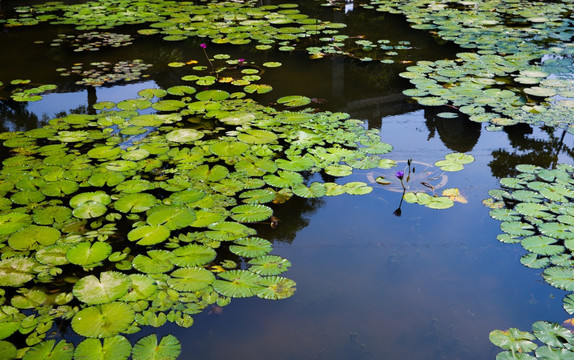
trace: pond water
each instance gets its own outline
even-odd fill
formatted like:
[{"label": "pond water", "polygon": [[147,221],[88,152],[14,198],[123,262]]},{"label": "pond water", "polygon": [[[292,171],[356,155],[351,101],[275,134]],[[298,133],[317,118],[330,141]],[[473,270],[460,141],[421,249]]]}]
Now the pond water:
[{"label": "pond water", "polygon": [[[342,3],[340,9],[322,6],[317,0],[301,3],[301,11],[314,17],[347,24],[346,33],[393,42],[408,41],[412,49],[393,64],[363,61],[347,56],[332,56],[311,60],[306,52],[259,51],[250,46],[207,43],[210,56],[220,53],[255,62],[281,62],[281,68],[266,68],[261,75],[274,91],[254,96],[262,105],[272,104],[280,97],[294,94],[309,97],[319,111],[345,112],[379,134],[381,141],[392,145],[394,149],[383,157],[396,161],[400,167],[389,169],[354,169],[351,176],[335,179],[325,175],[307,174],[309,181],[365,182],[374,189],[367,195],[326,196],[310,199],[295,197],[273,209],[279,225],[254,224],[258,236],[273,242],[273,254],[289,260],[292,266],[283,275],[296,282],[296,290],[292,297],[275,301],[256,298],[234,299],[226,307],[212,305],[194,316],[193,326],[184,329],[170,323],[157,328],[147,327],[130,337],[131,341],[152,333],[174,335],[182,343],[181,359],[368,359],[494,359],[500,350],[489,341],[490,331],[514,327],[528,331],[536,320],[561,323],[570,317],[561,306],[565,292],[544,282],[539,269],[527,269],[519,261],[526,252],[519,244],[499,243],[500,222],[490,217],[483,200],[490,197],[488,190],[500,188],[499,179],[516,176],[515,165],[525,163],[553,169],[558,163],[574,164],[573,135],[564,129],[523,124],[504,127],[503,131],[486,131],[487,124],[470,121],[466,115],[453,119],[437,116],[452,107],[422,106],[401,92],[413,86],[398,74],[420,60],[454,59],[462,48],[427,31],[412,29],[403,15],[375,13],[352,2]],[[4,131],[25,131],[45,126],[50,119],[72,113],[95,113],[94,103],[137,98],[139,90],[179,85],[187,70],[166,64],[194,59],[206,63],[200,44],[207,41],[199,37],[177,42],[163,41],[160,36],[137,37],[137,25],[123,26],[113,31],[135,35],[131,46],[79,52],[49,45],[60,34],[75,34],[73,26],[40,24],[35,26],[5,27],[0,35],[0,81],[6,84],[15,79],[30,79],[37,84],[57,84],[58,90],[44,95],[39,102],[11,102],[5,87],[0,95],[0,123]],[[391,178],[410,158],[416,166],[431,165],[453,152],[471,155],[475,158],[460,171],[446,173],[446,187],[458,188],[465,201],[446,209],[435,209],[401,201],[401,191],[391,191],[372,180],[381,175]],[[99,61],[115,62],[137,58],[150,65],[145,78],[90,89],[60,75],[56,69]],[[15,15],[13,8],[30,2],[5,1],[1,3],[5,19]],[[71,330],[63,334],[71,341],[80,341]],[[10,157],[7,147],[2,149],[2,160]],[[237,256],[228,255],[229,260],[240,261]]]}]

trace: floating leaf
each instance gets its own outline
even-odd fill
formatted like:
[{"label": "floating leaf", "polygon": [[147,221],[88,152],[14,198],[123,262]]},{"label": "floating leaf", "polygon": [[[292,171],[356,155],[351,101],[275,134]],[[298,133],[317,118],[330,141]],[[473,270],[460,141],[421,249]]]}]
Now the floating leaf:
[{"label": "floating leaf", "polygon": [[54,244],[59,239],[61,234],[59,230],[51,227],[32,225],[12,234],[8,240],[8,244],[14,249],[19,250],[26,250],[33,249],[39,246],[48,246]]},{"label": "floating leaf", "polygon": [[548,267],[542,274],[546,282],[555,287],[565,290],[570,291],[574,291],[574,268],[556,267]]},{"label": "floating leaf", "polygon": [[263,289],[259,284],[260,276],[251,272],[244,270],[232,270],[218,274],[222,279],[216,280],[213,284],[214,289],[220,294],[225,296],[238,298],[255,296]]},{"label": "floating leaf", "polygon": [[68,343],[66,340],[62,340],[57,343],[54,339],[50,340],[44,341],[30,348],[24,355],[22,359],[25,360],[44,360],[48,359],[69,360],[73,359],[74,351],[74,347],[72,343]]},{"label": "floating leaf", "polygon": [[241,222],[255,222],[262,221],[267,219],[273,214],[273,210],[265,205],[257,204],[245,204],[233,207],[231,210],[232,215],[230,216],[235,220]]},{"label": "floating leaf", "polygon": [[127,330],[134,320],[135,315],[134,311],[129,305],[118,302],[113,302],[105,304],[86,307],[75,314],[71,322],[72,329],[81,336],[92,338],[102,338],[111,337]]},{"label": "floating leaf", "polygon": [[508,331],[494,330],[488,335],[491,342],[505,350],[509,350],[513,353],[522,353],[520,352],[528,353],[535,350],[538,346],[533,341],[537,339],[530,332],[524,332],[514,328],[510,328]]},{"label": "floating leaf", "polygon": [[112,250],[111,245],[105,242],[97,242],[93,243],[87,242],[80,242],[75,244],[66,251],[66,258],[70,263],[86,267],[96,266],[100,262],[106,259],[111,254]]},{"label": "floating leaf", "polygon": [[296,284],[293,280],[278,276],[271,276],[263,278],[259,281],[259,285],[261,285],[263,289],[258,292],[257,296],[261,298],[274,300],[287,298],[293,295],[296,289],[295,288]]},{"label": "floating leaf", "polygon": [[153,274],[158,273],[164,273],[172,270],[174,266],[171,260],[174,256],[172,252],[165,250],[149,250],[146,255],[140,254],[135,257],[132,262],[134,268],[141,272]]},{"label": "floating leaf", "polygon": [[90,338],[83,340],[76,348],[74,355],[74,360],[127,360],[131,354],[132,347],[129,341],[125,337],[118,335],[110,337],[104,338],[102,345],[102,340]]},{"label": "floating leaf", "polygon": [[544,236],[531,236],[523,239],[521,243],[524,248],[529,251],[541,255],[553,255],[560,254],[564,252],[564,247],[560,245],[553,245],[557,241],[556,239]]},{"label": "floating leaf", "polygon": [[138,245],[154,245],[162,242],[166,240],[170,235],[170,230],[166,227],[162,225],[145,225],[136,228],[132,230],[127,234],[128,240],[132,241],[136,241]]},{"label": "floating leaf", "polygon": [[149,225],[162,225],[170,230],[174,230],[186,227],[191,223],[196,220],[196,216],[192,210],[186,207],[160,205],[153,208],[148,211],[146,220]]},{"label": "floating leaf", "polygon": [[217,256],[216,251],[211,248],[204,245],[194,244],[183,246],[176,249],[172,252],[173,256],[169,259],[172,263],[180,267],[186,267],[201,266],[206,264],[212,261]]},{"label": "floating leaf", "polygon": [[127,194],[119,198],[114,204],[114,208],[119,211],[125,213],[129,212],[133,213],[137,213],[146,211],[153,207],[157,203],[157,199],[152,195],[148,193],[135,193],[131,194]]},{"label": "floating leaf", "polygon": [[291,107],[297,107],[307,105],[311,103],[311,99],[307,97],[303,96],[295,95],[291,95],[293,96],[286,96],[282,97],[277,100],[277,103],[280,104]]},{"label": "floating leaf", "polygon": [[240,256],[254,258],[269,253],[272,249],[272,244],[267,240],[257,237],[249,237],[245,238],[241,238],[234,241],[234,245],[230,245],[229,249],[233,253]]},{"label": "floating leaf", "polygon": [[169,334],[163,337],[158,344],[156,334],[151,334],[143,338],[139,339],[132,349],[132,356],[133,360],[173,360],[177,359],[181,351],[181,346],[179,341],[174,336]]},{"label": "floating leaf", "polygon": [[275,255],[265,255],[253,259],[247,262],[252,266],[249,267],[249,271],[265,276],[268,275],[277,275],[287,271],[291,264],[288,260]]},{"label": "floating leaf", "polygon": [[166,135],[166,139],[173,142],[182,143],[192,143],[200,139],[204,136],[204,133],[194,129],[178,129],[172,131]]},{"label": "floating leaf", "polygon": [[91,305],[109,303],[118,299],[127,294],[131,284],[130,278],[128,276],[118,272],[110,271],[101,272],[99,280],[95,275],[89,275],[82,278],[74,285],[73,290],[74,296],[84,303]]},{"label": "floating leaf", "polygon": [[205,288],[212,284],[215,280],[213,273],[205,269],[197,267],[188,267],[184,268],[180,268],[173,271],[167,281],[168,285],[175,290],[189,292],[197,291]]},{"label": "floating leaf", "polygon": [[35,278],[34,268],[38,265],[34,260],[24,257],[13,257],[0,261],[0,286],[18,287]]}]

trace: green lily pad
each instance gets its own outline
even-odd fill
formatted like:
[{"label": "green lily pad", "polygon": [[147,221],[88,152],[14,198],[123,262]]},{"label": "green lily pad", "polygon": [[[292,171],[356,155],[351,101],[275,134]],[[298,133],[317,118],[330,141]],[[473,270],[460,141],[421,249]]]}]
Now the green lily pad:
[{"label": "green lily pad", "polygon": [[307,198],[316,198],[321,197],[326,195],[327,189],[323,183],[313,182],[309,187],[303,184],[299,184],[295,185],[292,189],[294,194],[300,197]]},{"label": "green lily pad", "polygon": [[137,213],[146,211],[150,209],[157,204],[158,200],[152,195],[148,193],[133,193],[124,195],[117,200],[114,204],[114,208],[119,211],[125,213],[129,212],[132,213]]},{"label": "green lily pad", "polygon": [[162,225],[170,230],[174,230],[186,227],[191,223],[197,219],[193,211],[189,207],[171,206],[161,205],[150,209],[147,214],[147,218],[146,220],[149,225]]},{"label": "green lily pad", "polygon": [[298,95],[292,95],[290,96],[286,96],[282,97],[277,100],[277,103],[280,104],[291,107],[297,107],[307,105],[311,103],[311,99],[307,97]]},{"label": "green lily pad", "polygon": [[556,239],[544,236],[531,236],[523,239],[521,243],[524,248],[529,251],[536,254],[543,255],[553,255],[560,254],[564,252],[564,247],[560,245],[554,245],[557,241]]},{"label": "green lily pad", "polygon": [[259,256],[268,254],[272,249],[272,244],[267,240],[257,237],[248,237],[246,238],[241,238],[234,241],[234,245],[230,245],[229,249],[233,253],[240,256],[254,258]]},{"label": "green lily pad", "polygon": [[105,242],[97,242],[93,243],[87,242],[80,242],[75,244],[66,251],[66,258],[70,263],[86,267],[90,267],[95,266],[108,257],[112,252],[112,246]]},{"label": "green lily pad", "polygon": [[32,217],[27,214],[12,212],[4,215],[0,215],[0,235],[5,235],[10,234],[24,228],[32,223]]},{"label": "green lily pad", "polygon": [[294,294],[296,284],[293,280],[286,278],[278,276],[270,276],[262,278],[259,282],[259,285],[263,288],[258,292],[257,296],[261,298],[275,300],[288,298]]},{"label": "green lily pad", "polygon": [[12,234],[8,240],[8,244],[14,249],[19,250],[28,250],[33,249],[39,246],[48,246],[53,244],[60,238],[61,234],[59,230],[51,227],[32,225]]},{"label": "green lily pad", "polygon": [[181,351],[181,346],[179,341],[174,336],[169,334],[163,337],[159,343],[158,343],[156,334],[152,334],[138,340],[132,350],[132,360],[173,360],[177,359]]},{"label": "green lily pad", "polygon": [[127,234],[128,240],[132,241],[136,241],[137,245],[154,245],[162,242],[166,240],[170,235],[170,230],[166,227],[162,225],[145,225],[136,228],[132,230]]},{"label": "green lily pad", "polygon": [[76,348],[74,355],[74,359],[79,360],[127,360],[131,354],[132,347],[129,341],[124,337],[120,335],[109,337],[107,337],[102,340],[92,338],[84,339]]},{"label": "green lily pad", "polygon": [[82,278],[75,284],[72,291],[75,297],[79,300],[89,305],[109,303],[118,299],[127,294],[131,284],[130,278],[126,275],[122,273],[111,271],[101,272],[99,280],[95,275],[89,275]]},{"label": "green lily pad", "polygon": [[178,129],[170,132],[166,135],[166,139],[173,142],[180,143],[192,143],[204,137],[205,134],[203,132],[193,129]]},{"label": "green lily pad", "polygon": [[213,288],[220,294],[224,296],[240,298],[254,296],[262,290],[262,288],[259,284],[261,277],[254,273],[244,270],[231,270],[219,274],[220,279],[214,281]]},{"label": "green lily pad", "polygon": [[213,273],[205,269],[197,267],[188,267],[184,268],[175,269],[170,275],[172,276],[167,281],[168,285],[175,290],[188,292],[197,291],[205,288],[212,284],[215,280]]},{"label": "green lily pad", "polygon": [[538,346],[533,341],[537,339],[530,333],[521,331],[514,328],[512,328],[507,331],[495,330],[488,335],[491,342],[505,350],[509,350],[515,353],[528,353],[535,350]]},{"label": "green lily pad", "polygon": [[124,303],[115,302],[105,304],[92,306],[84,308],[75,314],[71,322],[72,329],[78,334],[85,337],[94,338],[103,338],[115,336],[125,331],[130,327],[134,320],[135,314],[131,306]]},{"label": "green lily pad", "polygon": [[277,140],[277,135],[274,133],[269,131],[263,130],[250,129],[245,131],[245,133],[241,133],[236,137],[241,141],[250,144],[263,144],[272,143]]},{"label": "green lily pad", "polygon": [[239,198],[244,202],[250,204],[261,204],[270,202],[274,200],[276,196],[275,191],[268,189],[257,189],[245,191],[239,194]]},{"label": "green lily pad", "polygon": [[72,343],[68,343],[66,340],[62,340],[57,343],[55,339],[44,341],[37,344],[32,347],[26,352],[22,358],[24,360],[44,360],[48,359],[69,360],[73,359],[74,351],[74,347]]},{"label": "green lily pad", "polygon": [[206,264],[212,261],[217,255],[216,251],[211,248],[204,245],[196,244],[191,244],[189,245],[183,246],[176,249],[172,252],[173,256],[170,260],[172,263],[180,267],[188,267],[201,266]]},{"label": "green lily pad", "polygon": [[239,205],[231,208],[231,217],[235,220],[241,222],[257,222],[265,220],[269,218],[273,214],[273,210],[267,206],[259,204],[245,204],[243,205]]},{"label": "green lily pad", "polygon": [[149,250],[146,255],[140,254],[135,257],[132,262],[134,268],[143,273],[150,274],[159,274],[167,272],[173,270],[173,264],[171,260],[174,256],[171,251],[163,250]]},{"label": "green lily pad", "polygon": [[558,288],[569,291],[574,291],[574,269],[567,267],[556,267],[550,267],[544,270],[543,274],[542,274],[546,282],[553,286]]},{"label": "green lily pad", "polygon": [[250,271],[263,276],[272,275],[278,275],[288,270],[291,264],[288,260],[278,256],[274,255],[263,255],[248,261],[249,266],[250,264],[249,271]]},{"label": "green lily pad", "polygon": [[0,286],[18,287],[35,278],[35,273],[34,268],[38,265],[34,260],[24,257],[14,257],[0,261]]}]

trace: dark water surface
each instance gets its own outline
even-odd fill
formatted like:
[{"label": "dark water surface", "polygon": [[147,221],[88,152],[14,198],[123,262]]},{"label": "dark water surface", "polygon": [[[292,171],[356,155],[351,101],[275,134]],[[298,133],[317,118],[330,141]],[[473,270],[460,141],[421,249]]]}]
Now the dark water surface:
[{"label": "dark water surface", "polygon": [[[524,268],[518,260],[526,252],[518,245],[506,245],[497,241],[500,223],[490,218],[482,200],[488,197],[487,191],[498,187],[498,179],[509,175],[515,164],[523,162],[549,167],[557,162],[572,163],[574,158],[560,144],[573,144],[572,134],[520,125],[498,132],[487,132],[481,125],[462,119],[440,119],[436,115],[441,109],[421,108],[400,93],[410,85],[397,75],[408,65],[366,64],[352,59],[328,58],[313,61],[303,54],[268,54],[238,47],[210,45],[210,50],[259,61],[281,60],[281,70],[267,69],[262,78],[275,89],[257,99],[265,104],[285,95],[298,94],[321,99],[320,109],[346,112],[380,130],[381,138],[395,147],[386,157],[399,161],[408,159],[431,164],[453,151],[469,153],[477,159],[462,171],[448,174],[448,187],[457,187],[469,202],[442,211],[404,203],[401,217],[393,216],[402,195],[375,185],[371,195],[326,197],[316,200],[294,199],[278,209],[279,227],[258,229],[261,236],[274,242],[274,254],[287,258],[293,265],[285,275],[297,282],[297,293],[287,300],[234,299],[229,306],[196,315],[194,326],[185,330],[171,325],[160,328],[158,333],[174,333],[183,345],[182,359],[284,359],[494,359],[499,350],[488,341],[489,331],[514,327],[527,331],[536,320],[561,322],[568,318],[561,305],[563,293],[541,281],[540,271]],[[25,130],[40,126],[61,112],[86,111],[93,102],[134,98],[139,90],[156,86],[166,87],[177,84],[182,74],[165,63],[201,57],[196,42],[167,43],[153,38],[139,39],[130,47],[71,56],[46,44],[33,44],[34,39],[48,41],[69,28],[36,27],[7,29],[0,36],[0,81],[27,77],[41,83],[55,83],[64,91],[27,105],[0,100],[0,124],[4,130]],[[320,14],[350,23],[350,31],[378,33],[378,38],[408,40],[417,48],[406,61],[452,58],[458,50],[454,45],[442,44],[425,32],[410,30],[402,17],[389,15],[366,22],[364,11],[331,14],[331,10],[319,9]],[[148,78],[136,84],[98,88],[93,94],[59,76],[54,69],[81,62],[137,58],[154,63]],[[368,181],[370,171],[356,171],[347,181]],[[5,8],[16,2],[3,2]]]}]

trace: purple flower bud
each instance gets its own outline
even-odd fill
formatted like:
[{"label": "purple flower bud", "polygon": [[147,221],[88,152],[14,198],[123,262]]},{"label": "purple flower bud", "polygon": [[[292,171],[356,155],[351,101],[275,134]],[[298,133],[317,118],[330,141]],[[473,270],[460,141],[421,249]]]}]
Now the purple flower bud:
[{"label": "purple flower bud", "polygon": [[203,43],[199,45],[201,46],[200,47],[203,49],[204,49],[208,46],[207,45]]},{"label": "purple flower bud", "polygon": [[237,62],[241,63],[245,62],[245,59],[241,58],[237,60],[239,61]]},{"label": "purple flower bud", "polygon": [[404,172],[402,171],[397,171],[396,174],[395,174],[398,179],[402,180],[404,176]]}]

